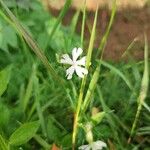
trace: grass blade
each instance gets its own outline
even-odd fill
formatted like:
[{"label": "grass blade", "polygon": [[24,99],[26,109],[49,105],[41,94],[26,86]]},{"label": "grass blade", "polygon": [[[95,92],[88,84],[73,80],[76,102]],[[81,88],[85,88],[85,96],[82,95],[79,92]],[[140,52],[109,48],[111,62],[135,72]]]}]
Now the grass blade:
[{"label": "grass blade", "polygon": [[47,41],[47,43],[51,40],[54,35],[57,28],[63,18],[68,10],[72,2],[72,0],[66,0],[66,2],[58,17],[56,22],[53,28]]},{"label": "grass blade", "polygon": [[137,100],[138,106],[136,114],[131,130],[130,136],[128,140],[128,143],[132,142],[131,141],[131,139],[135,133],[135,129],[137,125],[138,120],[140,115],[141,109],[142,111],[142,106],[147,95],[148,88],[149,82],[149,71],[148,56],[148,43],[146,35],[145,36],[145,43],[144,58],[144,71],[142,80],[141,85],[141,87],[138,99]]},{"label": "grass blade", "polygon": [[86,0],[84,1],[83,14],[82,21],[81,34],[81,46],[83,49],[84,45],[83,41],[84,37],[85,26],[86,14]]},{"label": "grass blade", "polygon": [[94,22],[91,35],[90,40],[90,41],[87,53],[86,62],[86,67],[88,71],[91,62],[92,52],[93,50],[95,37],[96,31],[97,18],[98,14],[98,5],[97,8],[95,15]]},{"label": "grass blade", "polygon": [[36,134],[34,137],[35,140],[46,150],[47,150],[51,149],[51,145],[50,145],[42,138],[38,135]]},{"label": "grass blade", "polygon": [[[78,123],[80,116],[79,117],[80,112],[83,99],[83,95],[85,87],[86,81],[87,76],[85,76],[82,80],[80,91],[78,100],[77,105],[77,106],[74,119],[73,130],[72,141],[73,149],[75,149],[75,145],[77,132],[78,128]],[[94,44],[96,29],[97,20],[98,10],[98,6],[97,9],[95,13],[95,16],[93,25],[92,32],[91,36],[88,50],[86,60],[86,67],[88,71],[90,65],[92,53]]]},{"label": "grass blade", "polygon": [[71,20],[70,30],[71,28],[70,35],[70,39],[68,41],[69,45],[68,43],[69,47],[73,44],[72,42],[73,38],[76,28],[79,17],[80,13],[80,10],[78,10],[73,17],[72,22]]},{"label": "grass blade", "polygon": [[32,73],[29,80],[26,90],[23,100],[22,104],[23,108],[24,113],[25,112],[28,105],[30,99],[32,95],[33,87],[33,82],[35,74],[35,70],[33,66],[32,69]]},{"label": "grass blade", "polygon": [[146,108],[149,113],[150,113],[150,108],[147,103],[143,102],[143,106]]},{"label": "grass blade", "polygon": [[100,43],[96,56],[98,57],[100,54],[101,52],[103,56],[103,52],[108,38],[110,31],[111,28],[113,23],[116,12],[117,7],[116,6],[116,0],[114,0],[113,4],[112,13],[111,11],[111,16],[108,26],[104,35]]},{"label": "grass blade", "polygon": [[[89,85],[88,91],[87,91],[84,102],[82,112],[83,110],[83,114],[85,112],[90,102],[91,97],[93,92],[94,92],[96,85],[97,82],[99,78],[100,74],[101,62],[98,63],[93,75]],[[101,42],[100,43],[100,47],[99,45],[98,51],[102,50],[101,60],[102,60],[104,49],[104,47],[106,43],[106,41],[108,37],[108,35],[110,31],[110,29],[112,25],[116,11],[116,1],[114,1],[113,5],[113,9],[112,9],[110,21],[107,29],[103,37]]]},{"label": "grass blade", "polygon": [[1,97],[3,93],[4,93],[7,88],[10,78],[11,70],[11,68],[13,67],[9,66],[4,69],[0,71],[0,97]]},{"label": "grass blade", "polygon": [[82,109],[82,113],[84,113],[86,110],[90,102],[92,95],[93,91],[94,92],[96,85],[97,82],[99,78],[100,68],[99,66],[98,66],[95,71],[90,82],[88,90],[85,97]]},{"label": "grass blade", "polygon": [[37,112],[39,119],[39,121],[41,125],[42,131],[44,136],[47,137],[47,133],[46,128],[45,121],[42,111],[39,96],[40,98],[39,87],[39,80],[35,75],[34,77],[34,82],[35,96],[35,104]]},{"label": "grass blade", "polygon": [[130,89],[132,90],[132,86],[130,82],[126,77],[120,70],[106,62],[102,60],[100,60],[101,64],[106,67],[113,71],[113,72],[122,78]]},{"label": "grass blade", "polygon": [[9,150],[7,145],[3,137],[0,135],[0,150]]}]

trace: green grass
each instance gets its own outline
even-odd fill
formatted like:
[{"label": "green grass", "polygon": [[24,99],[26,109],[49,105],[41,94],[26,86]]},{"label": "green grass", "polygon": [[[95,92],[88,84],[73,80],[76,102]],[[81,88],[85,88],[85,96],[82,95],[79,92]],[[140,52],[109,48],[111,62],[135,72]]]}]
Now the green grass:
[{"label": "green grass", "polygon": [[[16,2],[11,6],[7,7],[7,1],[0,0],[0,93],[0,150],[19,149],[31,150],[36,149],[40,150],[51,149],[53,143],[64,150],[78,149],[80,145],[87,144],[85,125],[90,122],[93,126],[92,132],[94,141],[101,140],[107,143],[107,149],[126,150],[148,150],[150,142],[148,138],[150,134],[150,119],[149,115],[150,111],[149,102],[150,96],[148,88],[149,86],[149,60],[148,56],[149,51],[148,42],[145,34],[145,48],[143,52],[145,55],[144,60],[138,62],[131,57],[130,52],[134,44],[136,44],[135,40],[129,44],[125,53],[129,59],[128,63],[122,62],[116,63],[107,61],[103,59],[103,54],[113,23],[115,20],[116,7],[115,2],[111,14],[110,20],[98,48],[96,49],[97,53],[93,53],[96,30],[98,10],[95,13],[88,49],[84,51],[84,55],[87,55],[86,67],[90,73],[81,80],[75,74],[70,81],[65,78],[65,67],[59,63],[59,59],[64,52],[70,54],[73,47],[81,47],[84,49],[86,41],[85,32],[85,27],[87,15],[85,6],[83,6],[83,11],[77,11],[71,20],[69,25],[65,27],[61,23],[71,4],[71,0],[67,0],[65,5],[57,18],[46,12],[38,1],[30,2],[22,7]],[[75,32],[78,21],[82,21],[81,32],[81,36]],[[80,15],[83,18],[80,20]]]}]

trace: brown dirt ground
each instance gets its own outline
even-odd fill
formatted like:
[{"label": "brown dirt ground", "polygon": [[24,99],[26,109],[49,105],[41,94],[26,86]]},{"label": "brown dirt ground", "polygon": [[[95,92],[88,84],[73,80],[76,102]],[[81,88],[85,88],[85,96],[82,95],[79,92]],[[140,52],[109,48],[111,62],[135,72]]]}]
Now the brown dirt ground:
[{"label": "brown dirt ground", "polygon": [[[117,12],[108,40],[105,50],[104,54],[104,58],[108,60],[113,60],[118,61],[127,58],[122,58],[122,55],[125,51],[129,45],[134,39],[134,38],[138,38],[138,39],[134,46],[132,47],[131,52],[134,57],[139,60],[139,59],[143,59],[144,39],[144,32],[145,32],[148,38],[149,44],[150,42],[150,7],[144,7],[146,8],[131,10],[126,10]],[[99,11],[96,36],[95,44],[95,48],[99,47],[99,43],[104,32],[109,21],[110,16],[110,12],[104,9]],[[94,17],[94,12],[88,12],[87,18],[86,21],[86,27],[85,36],[88,41],[90,36],[89,30],[92,26],[93,21]],[[70,22],[75,12],[76,11],[71,9],[66,15],[63,20],[63,25],[68,25]],[[82,16],[80,16],[79,19],[77,27],[77,32],[80,33]],[[59,13],[59,12],[55,10],[50,10],[56,17]]]}]

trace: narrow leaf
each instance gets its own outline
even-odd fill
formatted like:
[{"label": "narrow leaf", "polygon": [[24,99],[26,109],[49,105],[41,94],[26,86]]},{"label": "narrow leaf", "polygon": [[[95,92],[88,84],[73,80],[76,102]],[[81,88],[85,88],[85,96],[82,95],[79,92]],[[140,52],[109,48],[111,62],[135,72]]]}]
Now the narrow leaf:
[{"label": "narrow leaf", "polygon": [[11,135],[9,140],[9,144],[12,145],[18,146],[24,144],[30,140],[31,138],[35,136],[35,134],[37,131],[39,127],[39,122],[37,121],[33,121],[35,122],[31,122],[23,124]]},{"label": "narrow leaf", "polygon": [[33,81],[35,74],[35,68],[33,64],[32,71],[32,72],[27,86],[25,94],[23,100],[23,111],[25,112],[28,105],[30,99],[32,95],[33,85]]},{"label": "narrow leaf", "polygon": [[102,57],[104,50],[105,46],[107,42],[108,37],[113,23],[116,12],[117,7],[116,6],[116,0],[114,0],[113,5],[113,6],[110,19],[108,26],[104,35],[101,41],[98,49],[96,57],[97,55],[98,57],[100,53],[102,53],[101,57]]},{"label": "narrow leaf", "polygon": [[63,18],[68,10],[72,2],[72,0],[66,0],[66,2],[58,17],[56,22],[52,30],[48,39],[48,41],[51,40],[54,35],[57,28]]},{"label": "narrow leaf", "polygon": [[130,89],[132,89],[132,86],[130,82],[122,72],[118,69],[105,61],[101,60],[100,59],[101,64],[106,67],[110,69],[112,71],[123,79]]},{"label": "narrow leaf", "polygon": [[7,86],[9,82],[11,70],[11,67],[10,66],[6,68],[1,71],[0,72],[0,96],[4,93],[7,88]]},{"label": "narrow leaf", "polygon": [[6,142],[2,136],[0,134],[0,150],[8,150],[8,146],[7,146]]},{"label": "narrow leaf", "polygon": [[131,141],[132,136],[135,134],[135,131],[138,121],[142,108],[143,105],[146,97],[147,95],[149,84],[149,70],[148,55],[148,43],[146,35],[145,36],[145,42],[144,57],[144,71],[141,84],[141,87],[138,99],[137,100],[138,106],[136,114],[131,130],[130,136],[128,140],[128,143],[132,142]]},{"label": "narrow leaf", "polygon": [[86,94],[83,105],[82,111],[85,112],[90,102],[91,98],[92,95],[95,89],[97,82],[99,78],[100,71],[100,67],[98,65],[97,68],[96,68],[94,73],[90,82],[89,87]]}]

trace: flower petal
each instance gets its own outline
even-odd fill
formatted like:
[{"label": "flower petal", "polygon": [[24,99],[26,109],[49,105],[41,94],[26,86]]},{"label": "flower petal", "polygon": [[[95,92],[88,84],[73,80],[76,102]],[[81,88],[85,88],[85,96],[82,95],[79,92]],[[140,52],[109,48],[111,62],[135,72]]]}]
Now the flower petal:
[{"label": "flower petal", "polygon": [[74,48],[72,51],[72,56],[73,62],[77,62],[76,61],[81,54],[82,54],[83,50],[80,48]]},{"label": "flower petal", "polygon": [[90,150],[90,146],[88,145],[83,145],[78,148],[80,150]]},{"label": "flower petal", "polygon": [[88,70],[82,67],[78,66],[76,66],[75,69],[77,75],[81,78],[85,77],[83,76],[87,74],[88,74]]},{"label": "flower petal", "polygon": [[84,57],[77,61],[76,62],[77,65],[80,65],[85,66],[86,62],[86,56],[84,56]]},{"label": "flower petal", "polygon": [[68,54],[64,54],[63,56],[62,54],[62,60],[61,58],[60,63],[67,64],[68,64],[72,65],[73,63],[73,62],[69,56]]},{"label": "flower petal", "polygon": [[72,66],[66,70],[66,75],[68,80],[72,78],[73,72],[74,74],[75,68]]},{"label": "flower petal", "polygon": [[105,142],[98,140],[100,141],[97,141],[93,143],[92,144],[92,149],[95,150],[102,150],[104,148],[102,147],[107,147],[106,143],[103,143]]}]

